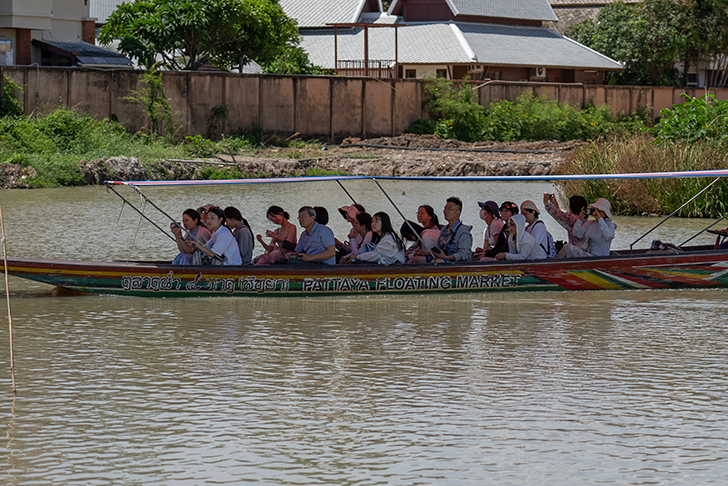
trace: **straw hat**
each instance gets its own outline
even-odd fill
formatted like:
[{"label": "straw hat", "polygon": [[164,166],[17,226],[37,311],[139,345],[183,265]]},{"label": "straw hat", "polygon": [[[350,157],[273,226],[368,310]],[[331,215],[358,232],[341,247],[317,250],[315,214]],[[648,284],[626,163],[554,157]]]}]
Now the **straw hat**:
[{"label": "straw hat", "polygon": [[541,213],[533,201],[529,200],[525,200],[521,205],[521,212],[522,212],[526,209],[532,210],[538,215]]},{"label": "straw hat", "polygon": [[611,219],[611,205],[609,201],[603,198],[599,198],[598,200],[593,203],[588,205],[589,208],[594,208],[598,209],[606,214],[606,217]]}]

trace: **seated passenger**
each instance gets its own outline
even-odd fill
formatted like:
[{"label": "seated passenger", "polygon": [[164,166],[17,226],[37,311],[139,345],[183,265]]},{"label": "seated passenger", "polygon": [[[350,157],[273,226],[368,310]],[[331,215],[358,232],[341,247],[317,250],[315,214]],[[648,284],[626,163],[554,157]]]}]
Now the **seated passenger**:
[{"label": "seated passenger", "polygon": [[433,261],[433,254],[430,248],[437,247],[441,229],[438,218],[431,206],[427,205],[423,205],[418,208],[417,219],[422,224],[423,230],[420,236],[421,242],[419,243],[420,247],[413,257],[406,262],[410,263],[428,263]]},{"label": "seated passenger", "polygon": [[456,262],[463,261],[471,261],[472,257],[472,236],[471,234],[472,226],[465,225],[460,221],[460,217],[462,209],[462,201],[456,197],[449,197],[442,213],[449,224],[441,229],[437,246],[431,249],[435,255],[439,260]]},{"label": "seated passenger", "polygon": [[266,215],[269,221],[279,226],[273,231],[267,230],[265,235],[271,238],[270,244],[266,244],[260,234],[256,235],[257,240],[261,243],[267,253],[258,256],[253,260],[253,264],[258,265],[265,265],[272,264],[286,260],[286,256],[291,250],[282,247],[281,244],[285,241],[295,246],[297,242],[297,231],[296,226],[290,223],[288,213],[278,206],[270,206]]},{"label": "seated passenger", "polygon": [[424,229],[423,227],[413,221],[407,220],[402,225],[400,228],[400,234],[403,242],[413,242],[409,247],[405,249],[405,263],[412,263],[412,260],[415,256],[416,252],[421,249],[420,243],[421,235]]},{"label": "seated passenger", "polygon": [[509,234],[508,241],[510,250],[506,253],[498,253],[495,258],[498,260],[526,260],[545,259],[547,256],[545,251],[536,241],[532,235],[525,230],[526,222],[524,215],[516,214],[510,218],[507,224]]},{"label": "seated passenger", "polygon": [[497,242],[500,233],[504,226],[504,222],[500,218],[498,206],[494,201],[487,201],[483,203],[481,202],[477,203],[481,208],[480,213],[480,217],[486,224],[483,236],[483,247],[477,247],[472,258],[478,260],[484,256],[485,252],[494,248]]},{"label": "seated passenger", "polygon": [[481,261],[493,260],[498,253],[504,253],[509,251],[508,236],[508,228],[507,224],[510,218],[514,215],[519,214],[519,206],[510,201],[506,201],[501,204],[499,211],[504,224],[496,239],[496,243],[492,249],[484,251],[482,256],[478,259]]},{"label": "seated passenger", "polygon": [[325,207],[317,206],[312,207],[316,213],[316,221],[321,225],[327,225],[329,221],[329,215],[327,210]]},{"label": "seated passenger", "polygon": [[[611,243],[615,235],[616,224],[611,221],[610,202],[603,198],[599,198],[596,202],[589,205],[586,210],[582,210],[577,221],[574,225],[573,231],[575,236],[581,239],[581,245],[566,244],[558,254],[560,258],[569,258],[599,256],[608,256],[610,252]],[[594,217],[595,221],[587,221],[589,212]]]},{"label": "seated passenger", "polygon": [[548,231],[544,222],[539,219],[540,212],[533,201],[527,200],[521,204],[521,211],[527,223],[526,231],[534,237],[538,243],[544,250],[549,258],[556,258],[556,252],[552,235]]},{"label": "seated passenger", "polygon": [[254,243],[252,231],[248,223],[237,208],[233,207],[226,207],[224,213],[226,220],[225,224],[230,229],[238,244],[242,261],[241,265],[247,265],[251,263]]},{"label": "seated passenger", "polygon": [[304,230],[301,234],[297,245],[295,251],[296,258],[291,258],[294,254],[289,257],[288,263],[293,264],[308,263],[334,265],[336,261],[335,239],[332,230],[326,226],[318,223],[316,219],[317,215],[316,211],[311,206],[305,206],[299,209],[298,218],[299,223]]},{"label": "seated passenger", "polygon": [[373,262],[386,265],[397,263],[404,263],[404,245],[392,228],[391,221],[387,213],[383,212],[377,212],[372,219],[372,243],[376,244],[375,249],[369,252],[361,253],[357,256],[352,256],[350,260],[352,262],[358,261]]},{"label": "seated passenger", "polygon": [[188,242],[197,241],[204,244],[208,241],[211,235],[208,229],[203,226],[200,215],[196,210],[189,208],[183,212],[182,224],[187,232],[183,237],[181,230],[177,224],[173,223],[170,228],[175,237],[176,242],[180,252],[171,263],[174,265],[191,265],[195,248]]},{"label": "seated passenger", "polygon": [[566,212],[561,209],[554,193],[544,193],[543,201],[546,211],[567,231],[568,239],[568,243],[575,245],[579,245],[581,240],[573,234],[573,227],[575,223],[579,218],[580,211],[587,206],[587,202],[585,198],[577,195],[573,196],[569,199],[570,212]]},{"label": "seated passenger", "polygon": [[349,245],[350,251],[349,255],[356,256],[362,252],[371,251],[374,247],[372,240],[373,236],[371,224],[372,224],[372,216],[365,212],[358,212],[354,219],[352,233],[349,234]]},{"label": "seated passenger", "polygon": [[[211,238],[207,242],[207,249],[203,246],[195,245],[196,249],[201,251],[196,251],[193,258],[193,264],[198,265],[241,265],[242,261],[238,244],[235,238],[229,228],[225,226],[225,218],[224,213],[219,207],[212,207],[207,212],[207,221],[208,227],[212,232]],[[224,259],[221,261],[214,257],[214,253],[220,256]]]}]

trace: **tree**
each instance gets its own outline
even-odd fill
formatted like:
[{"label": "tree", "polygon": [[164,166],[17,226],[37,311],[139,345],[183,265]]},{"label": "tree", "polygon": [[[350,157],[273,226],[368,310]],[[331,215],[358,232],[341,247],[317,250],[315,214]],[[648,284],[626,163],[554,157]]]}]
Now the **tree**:
[{"label": "tree", "polygon": [[288,18],[276,0],[139,0],[118,6],[99,33],[99,41],[106,45],[119,38],[119,49],[146,67],[158,62],[171,70],[197,70],[207,61],[222,69],[239,69],[252,60],[260,63],[271,62],[292,45],[297,45],[300,41],[295,20]]},{"label": "tree", "polygon": [[625,71],[611,73],[611,77],[617,84],[652,85],[672,85],[677,83],[677,71],[674,66],[682,47],[677,13],[674,8],[675,2],[671,0],[647,0],[643,3],[635,5],[618,2],[606,6],[600,10],[596,22],[590,20],[570,26],[566,33],[567,36],[614,59],[624,63]]}]

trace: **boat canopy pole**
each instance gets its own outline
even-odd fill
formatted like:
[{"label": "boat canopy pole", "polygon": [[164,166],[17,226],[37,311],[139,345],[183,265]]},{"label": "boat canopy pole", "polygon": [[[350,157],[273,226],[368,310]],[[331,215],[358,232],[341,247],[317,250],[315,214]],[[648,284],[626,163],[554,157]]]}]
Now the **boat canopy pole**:
[{"label": "boat canopy pole", "polygon": [[645,233],[632,243],[630,245],[630,251],[633,251],[633,246],[641,240],[658,227],[660,226],[680,211],[713,185],[721,179],[719,176],[689,200],[677,209],[672,213],[666,217],[659,223]]},{"label": "boat canopy pole", "polygon": [[151,224],[158,229],[169,238],[176,242],[176,239],[159,226],[153,221],[145,215],[137,208],[126,199],[122,196],[111,186],[107,185],[107,189],[109,189],[112,191],[124,201],[124,203],[128,205],[141,216],[145,219]]},{"label": "boat canopy pole", "polygon": [[699,232],[678,246],[678,248],[681,248],[688,243],[714,226],[724,220],[728,217],[728,214],[721,216],[720,218],[710,225],[703,229]]},{"label": "boat canopy pole", "polygon": [[354,204],[357,204],[356,200],[351,195],[346,189],[343,185],[339,179],[336,180],[336,181],[342,189],[344,191]]},{"label": "boat canopy pole", "polygon": [[[426,246],[420,235],[414,229],[407,218],[402,213],[394,202],[389,196],[379,183],[376,177],[371,178],[380,189],[393,206],[405,223],[410,229],[420,243],[422,248]],[[426,248],[432,257],[434,262],[438,259],[434,254],[430,248]]]},{"label": "boat canopy pole", "polygon": [[222,262],[224,261],[224,257],[214,252],[206,245],[198,240],[197,238],[184,228],[182,224],[178,222],[153,202],[134,184],[129,184],[142,198],[156,209],[162,214],[172,221],[181,231],[195,243],[195,245],[201,248],[203,252],[213,257]]}]

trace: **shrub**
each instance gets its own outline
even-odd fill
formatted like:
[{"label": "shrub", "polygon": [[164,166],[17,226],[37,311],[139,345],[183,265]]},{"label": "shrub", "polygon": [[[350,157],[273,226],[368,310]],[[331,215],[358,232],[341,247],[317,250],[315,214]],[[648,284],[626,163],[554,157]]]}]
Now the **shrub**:
[{"label": "shrub", "polygon": [[3,92],[0,104],[0,117],[10,116],[13,117],[18,117],[23,116],[24,113],[21,105],[16,93],[18,91],[22,91],[22,88],[9,78],[4,76],[3,79]]},{"label": "shrub", "polygon": [[728,141],[728,101],[716,101],[715,96],[709,93],[699,98],[693,98],[684,93],[680,94],[686,101],[682,104],[676,104],[670,109],[663,109],[661,113],[662,117],[656,125],[648,131],[660,141],[680,142],[713,141],[724,142]]},{"label": "shrub", "polygon": [[428,97],[426,103],[429,108],[430,115],[437,120],[433,132],[442,138],[453,138],[469,142],[474,142],[482,139],[485,108],[479,104],[477,94],[466,81],[457,85],[451,81],[443,78],[430,79],[423,85]]}]

